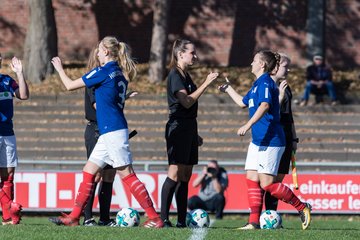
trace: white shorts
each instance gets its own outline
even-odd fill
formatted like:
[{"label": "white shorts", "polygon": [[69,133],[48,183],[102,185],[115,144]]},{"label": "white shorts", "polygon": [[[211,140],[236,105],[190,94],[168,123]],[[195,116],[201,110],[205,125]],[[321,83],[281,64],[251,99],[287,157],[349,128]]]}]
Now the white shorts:
[{"label": "white shorts", "polygon": [[245,166],[245,170],[254,170],[259,173],[263,173],[272,175],[276,176],[278,171],[279,166],[282,155],[286,147],[274,147],[258,146],[251,142],[248,149]]},{"label": "white shorts", "polygon": [[13,136],[0,136],[0,168],[15,167],[17,167],[18,163],[17,150],[16,143],[16,139],[15,135],[11,135]]},{"label": "white shorts", "polygon": [[90,156],[88,161],[90,161],[94,163],[103,169],[107,164],[115,168],[125,166],[132,164],[132,158],[129,145],[128,138],[128,128],[119,130],[107,133],[100,136]]}]

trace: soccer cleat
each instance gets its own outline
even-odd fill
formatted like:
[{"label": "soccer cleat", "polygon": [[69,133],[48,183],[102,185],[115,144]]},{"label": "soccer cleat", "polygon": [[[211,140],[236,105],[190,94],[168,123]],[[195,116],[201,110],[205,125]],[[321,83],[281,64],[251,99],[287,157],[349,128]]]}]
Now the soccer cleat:
[{"label": "soccer cleat", "polygon": [[57,225],[74,226],[78,226],[79,224],[79,219],[73,218],[68,215],[64,213],[62,213],[62,216],[58,217],[53,217],[49,218],[49,221]]},{"label": "soccer cleat", "polygon": [[176,227],[177,228],[186,228],[187,226],[185,223],[181,223],[177,222]]},{"label": "soccer cleat", "polygon": [[164,221],[163,219],[164,225],[164,227],[167,228],[173,227],[173,226],[170,220],[166,219]]},{"label": "soccer cleat", "polygon": [[105,226],[112,227],[116,227],[117,225],[115,221],[116,220],[110,219],[106,221],[99,220],[98,222],[98,226]]},{"label": "soccer cleat", "polygon": [[84,226],[97,226],[97,224],[94,218],[90,218],[90,219],[85,220],[83,223]]},{"label": "soccer cleat", "polygon": [[10,218],[7,220],[2,220],[2,225],[13,225],[12,219]]},{"label": "soccer cleat", "polygon": [[305,203],[306,206],[305,207],[303,210],[299,211],[300,216],[302,223],[302,229],[305,230],[309,227],[311,220],[311,213],[312,207],[309,203]]},{"label": "soccer cleat", "polygon": [[13,202],[11,202],[10,205],[9,209],[11,218],[7,220],[3,220],[2,223],[2,225],[16,225],[20,223],[21,219],[21,213],[22,207],[19,203]]},{"label": "soccer cleat", "polygon": [[257,224],[252,223],[248,223],[246,224],[242,227],[237,228],[237,230],[255,230],[260,229],[260,226]]},{"label": "soccer cleat", "polygon": [[143,224],[143,227],[148,228],[162,228],[164,227],[164,223],[162,219],[159,217],[155,217],[157,218],[149,219]]}]

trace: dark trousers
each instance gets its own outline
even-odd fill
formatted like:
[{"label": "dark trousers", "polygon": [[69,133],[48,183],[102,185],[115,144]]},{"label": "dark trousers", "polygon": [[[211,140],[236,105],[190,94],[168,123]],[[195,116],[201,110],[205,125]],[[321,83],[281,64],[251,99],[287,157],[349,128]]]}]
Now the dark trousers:
[{"label": "dark trousers", "polygon": [[200,208],[201,209],[212,212],[215,212],[216,219],[222,219],[223,215],[223,211],[225,206],[225,197],[221,194],[216,194],[214,197],[206,201],[204,201],[197,196],[195,196],[191,197],[188,201],[188,208],[191,210]]}]

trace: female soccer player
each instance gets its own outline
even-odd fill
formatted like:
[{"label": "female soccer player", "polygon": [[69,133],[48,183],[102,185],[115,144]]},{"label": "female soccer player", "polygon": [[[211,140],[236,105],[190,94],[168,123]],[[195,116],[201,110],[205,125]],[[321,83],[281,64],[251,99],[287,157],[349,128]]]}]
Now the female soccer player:
[{"label": "female soccer player", "polygon": [[[116,222],[112,219],[110,219],[110,211],[112,195],[113,182],[117,171],[108,164],[102,171],[97,174],[95,178],[94,189],[84,210],[84,226],[115,226]],[[96,110],[95,87],[91,88],[86,88],[84,97],[85,107],[85,117],[88,122],[86,128],[84,135],[87,157],[89,159],[99,137],[99,133],[96,115]],[[100,182],[98,197],[100,208],[100,217],[97,224],[94,218],[92,210],[96,186]],[[100,64],[97,56],[98,52],[98,44],[90,53],[87,67],[88,71],[100,66]],[[131,92],[126,95],[126,99],[135,96],[138,92]]]},{"label": "female soccer player", "polygon": [[198,146],[202,144],[202,139],[198,135],[197,124],[196,117],[197,119],[198,100],[208,87],[217,77],[219,73],[210,73],[201,86],[197,89],[188,72],[188,67],[194,64],[197,58],[195,47],[191,41],[179,39],[174,42],[172,50],[170,65],[171,69],[167,79],[167,93],[169,109],[169,119],[166,125],[166,129],[165,136],[167,145],[168,163],[169,164],[168,175],[163,185],[161,195],[161,216],[166,227],[173,226],[169,220],[169,209],[175,191],[177,207],[178,217],[176,226],[180,228],[186,227],[186,217],[188,193],[188,185],[192,172],[193,165],[198,164]]},{"label": "female soccer player", "polygon": [[99,44],[97,56],[101,66],[94,69],[80,78],[73,81],[66,75],[59,57],[52,58],[52,63],[59,74],[61,79],[67,90],[74,90],[85,86],[89,88],[95,87],[96,107],[97,105],[96,113],[100,136],[86,164],[83,169],[83,181],[80,185],[72,212],[56,218],[50,218],[49,220],[58,225],[74,226],[79,224],[79,218],[92,192],[96,173],[108,164],[117,169],[123,183],[128,186],[131,192],[145,211],[149,219],[144,223],[144,227],[153,228],[159,228],[163,227],[163,222],[153,207],[153,203],[144,185],[137,177],[132,166],[132,158],[128,141],[128,131],[127,122],[123,112],[125,101],[128,80],[132,80],[136,74],[136,68],[135,64],[131,58],[128,46],[124,43],[119,41],[114,37],[107,36]]},{"label": "female soccer player", "polygon": [[[16,138],[13,129],[13,124],[12,119],[14,111],[13,110],[13,97],[23,100],[29,99],[29,91],[28,86],[24,78],[22,64],[20,60],[14,57],[10,64],[11,69],[16,73],[19,83],[19,84],[13,79],[7,75],[0,74],[0,174],[1,178],[0,191],[0,201],[3,214],[2,219],[2,225],[15,224],[19,224],[21,219],[20,214],[22,206],[19,204],[12,201],[14,197],[14,185],[13,181],[14,177],[15,169],[17,167],[18,161],[16,145]],[[0,55],[0,69],[2,60],[1,53]]]},{"label": "female soccer player", "polygon": [[274,197],[292,205],[298,210],[301,218],[303,229],[307,229],[311,220],[311,205],[301,202],[288,187],[279,182],[275,182],[280,160],[285,148],[285,138],[283,130],[280,124],[279,103],[279,91],[277,86],[270,76],[272,72],[277,70],[280,59],[279,54],[268,51],[260,51],[254,57],[252,64],[252,72],[257,78],[249,92],[244,97],[240,95],[228,84],[223,85],[219,87],[220,90],[229,94],[232,99],[242,108],[249,107],[249,121],[243,126],[238,129],[237,134],[243,137],[251,128],[252,136],[252,141],[249,146],[245,166],[248,190],[248,199],[250,207],[250,216],[247,224],[239,229],[246,230],[259,229],[259,217],[261,213],[264,194],[264,191],[268,192]]},{"label": "female soccer player", "polygon": [[[289,173],[290,163],[292,155],[297,149],[297,144],[299,140],[297,137],[294,123],[291,105],[292,99],[292,93],[290,88],[286,80],[287,75],[289,71],[290,58],[284,54],[280,54],[280,61],[278,70],[275,74],[271,76],[272,78],[279,87],[280,95],[279,93],[280,111],[280,124],[282,125],[285,135],[285,141],[286,143],[285,150],[281,158],[279,166],[278,173],[275,180],[277,182],[282,182],[285,176],[285,175]],[[267,210],[277,210],[278,203],[278,199],[274,197],[267,191],[265,194],[265,206]]]}]

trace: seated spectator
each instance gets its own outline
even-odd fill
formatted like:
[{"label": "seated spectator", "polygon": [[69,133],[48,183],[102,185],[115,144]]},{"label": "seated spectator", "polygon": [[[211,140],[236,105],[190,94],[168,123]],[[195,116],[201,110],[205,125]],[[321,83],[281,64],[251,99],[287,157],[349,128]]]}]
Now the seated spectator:
[{"label": "seated spectator", "polygon": [[336,96],[334,85],[332,81],[332,73],[330,69],[324,64],[323,57],[319,55],[315,55],[313,59],[313,64],[308,67],[306,76],[307,80],[305,89],[304,94],[302,100],[300,104],[302,106],[306,106],[309,99],[310,93],[314,93],[316,96],[316,102],[320,102],[320,96],[324,90],[328,93],[332,101],[332,105],[337,105]]},{"label": "seated spectator", "polygon": [[225,201],[224,192],[228,185],[228,177],[225,169],[219,166],[217,160],[211,160],[208,164],[193,182],[193,186],[196,187],[201,186],[199,194],[191,197],[188,201],[188,208],[191,210],[200,208],[201,209],[213,212],[216,214],[216,219],[222,219],[223,215],[223,211],[225,206]]}]

